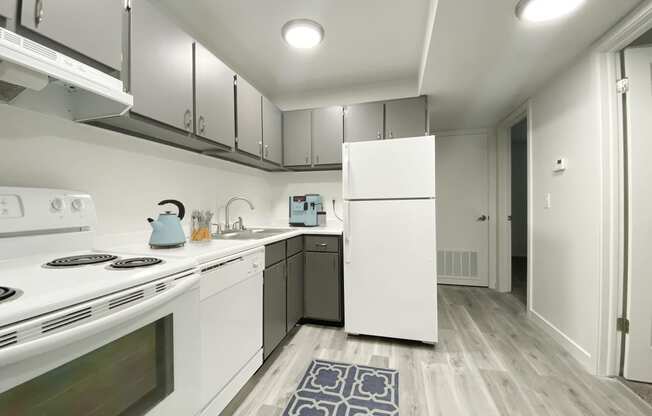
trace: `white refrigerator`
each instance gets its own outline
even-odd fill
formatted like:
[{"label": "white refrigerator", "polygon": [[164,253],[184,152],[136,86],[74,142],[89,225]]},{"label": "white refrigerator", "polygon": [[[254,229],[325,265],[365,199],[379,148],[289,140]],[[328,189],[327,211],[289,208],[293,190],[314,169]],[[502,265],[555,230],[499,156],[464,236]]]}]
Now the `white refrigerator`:
[{"label": "white refrigerator", "polygon": [[349,333],[413,340],[434,344],[438,341],[437,320],[435,155],[435,136],[426,137],[347,143],[343,145],[344,246],[344,281],[345,331]]}]

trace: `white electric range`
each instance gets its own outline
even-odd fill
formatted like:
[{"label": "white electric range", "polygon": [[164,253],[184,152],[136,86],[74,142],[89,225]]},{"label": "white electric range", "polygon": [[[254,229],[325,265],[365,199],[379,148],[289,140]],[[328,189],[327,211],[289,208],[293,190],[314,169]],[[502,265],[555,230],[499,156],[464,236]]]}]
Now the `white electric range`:
[{"label": "white electric range", "polygon": [[89,195],[69,191],[31,188],[0,187],[0,375],[0,409],[11,409],[11,414],[84,414],[161,416],[166,415],[195,415],[199,410],[200,347],[196,341],[199,336],[199,274],[194,261],[178,257],[96,252],[92,250],[97,221],[93,201]]}]

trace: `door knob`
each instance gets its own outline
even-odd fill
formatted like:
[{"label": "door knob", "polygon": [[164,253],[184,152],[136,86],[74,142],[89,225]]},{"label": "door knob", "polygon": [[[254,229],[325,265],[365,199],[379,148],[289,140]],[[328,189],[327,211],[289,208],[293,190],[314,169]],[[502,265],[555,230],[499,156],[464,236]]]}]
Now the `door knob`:
[{"label": "door knob", "polygon": [[507,218],[507,220],[511,222],[512,220],[512,215],[508,215]]},{"label": "door knob", "polygon": [[490,218],[489,217],[483,214],[484,215],[482,215],[476,219],[478,220],[476,221],[482,222],[486,221]]}]

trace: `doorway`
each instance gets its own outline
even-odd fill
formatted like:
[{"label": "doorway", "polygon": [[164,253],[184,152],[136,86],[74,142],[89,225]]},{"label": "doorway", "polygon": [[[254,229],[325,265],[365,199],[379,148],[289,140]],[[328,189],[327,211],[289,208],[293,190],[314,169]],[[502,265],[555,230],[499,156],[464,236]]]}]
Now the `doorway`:
[{"label": "doorway", "polygon": [[621,350],[621,375],[626,379],[629,386],[652,405],[652,339],[649,331],[652,326],[652,281],[649,277],[649,272],[652,267],[652,259],[649,254],[652,249],[652,236],[649,231],[652,227],[650,187],[652,180],[652,167],[649,162],[652,157],[652,143],[649,138],[652,133],[652,119],[649,115],[652,111],[652,31],[648,31],[621,52],[621,80],[627,80],[619,85],[622,103],[623,133],[624,223],[625,238],[622,293]]},{"label": "doorway", "polygon": [[511,199],[509,220],[511,225],[511,284],[512,294],[524,304],[527,304],[527,241],[528,237],[527,228],[527,203],[528,187],[527,174],[528,170],[527,163],[527,119],[526,117],[511,127],[510,131]]}]

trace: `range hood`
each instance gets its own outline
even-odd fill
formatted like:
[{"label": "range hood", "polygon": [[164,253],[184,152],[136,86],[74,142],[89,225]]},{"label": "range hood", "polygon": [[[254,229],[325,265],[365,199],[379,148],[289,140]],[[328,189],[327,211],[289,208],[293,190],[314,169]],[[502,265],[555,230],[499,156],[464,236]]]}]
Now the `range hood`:
[{"label": "range hood", "polygon": [[56,106],[64,106],[75,122],[121,115],[127,112],[133,105],[133,97],[124,91],[123,82],[105,73],[6,29],[0,28],[0,101],[12,104],[22,100],[28,102],[25,106],[30,107],[29,101],[37,102],[44,101],[42,95],[64,95],[64,100],[54,100]]}]

